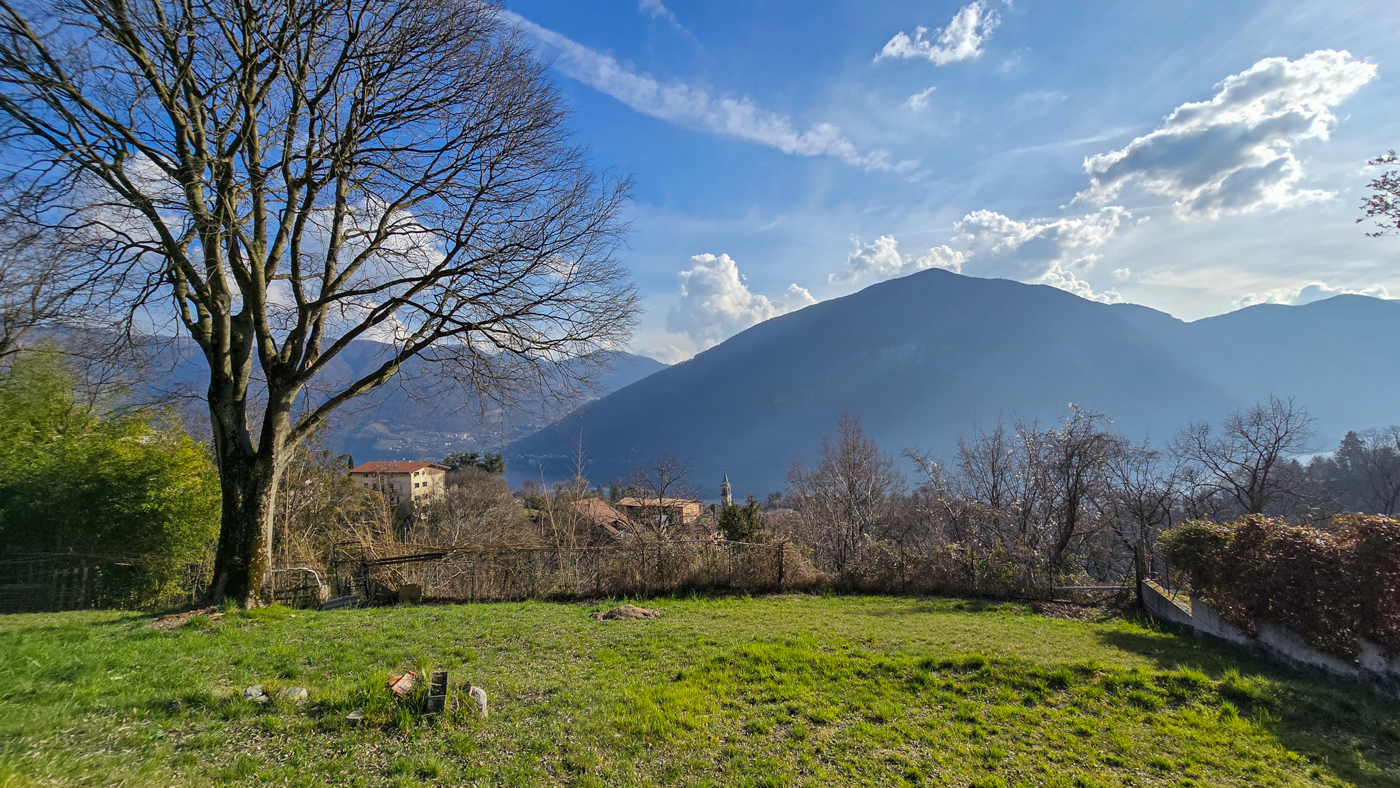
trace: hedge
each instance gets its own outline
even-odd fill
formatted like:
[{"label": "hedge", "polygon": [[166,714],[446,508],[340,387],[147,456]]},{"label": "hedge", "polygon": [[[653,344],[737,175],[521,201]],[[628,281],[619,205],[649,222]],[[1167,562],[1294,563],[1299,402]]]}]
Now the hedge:
[{"label": "hedge", "polygon": [[1290,525],[1278,519],[1252,515],[1227,523],[1194,520],[1162,535],[1170,563],[1191,573],[1193,594],[1212,604],[1228,620],[1252,634],[1259,622],[1270,621],[1294,631],[1317,648],[1354,660],[1363,639],[1400,654],[1400,520],[1373,515],[1348,515],[1334,518],[1328,528]]}]

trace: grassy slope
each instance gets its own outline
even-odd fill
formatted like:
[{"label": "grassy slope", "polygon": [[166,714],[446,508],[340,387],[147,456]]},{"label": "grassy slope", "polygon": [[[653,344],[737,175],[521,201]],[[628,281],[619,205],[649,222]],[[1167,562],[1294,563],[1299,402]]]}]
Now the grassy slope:
[{"label": "grassy slope", "polygon": [[[1226,647],[1120,619],[1089,623],[1040,618],[1019,608],[935,600],[791,597],[654,602],[666,614],[656,621],[594,623],[583,606],[541,603],[424,607],[314,613],[273,609],[162,634],[135,614],[89,613],[0,617],[0,788],[37,784],[150,785],[272,782],[297,785],[466,784],[547,785],[1233,785],[1400,785],[1400,710],[1363,694],[1275,670]],[[434,665],[486,687],[493,715],[484,722],[461,712],[425,722],[384,696],[389,672]],[[236,695],[252,683],[310,688],[310,706],[253,706]],[[356,727],[343,719],[351,709],[365,708],[366,720]]]}]

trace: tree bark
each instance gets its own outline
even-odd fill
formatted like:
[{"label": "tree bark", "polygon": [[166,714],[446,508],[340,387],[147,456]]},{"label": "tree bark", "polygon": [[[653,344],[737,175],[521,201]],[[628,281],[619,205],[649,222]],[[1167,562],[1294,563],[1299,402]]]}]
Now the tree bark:
[{"label": "tree bark", "polygon": [[271,566],[271,527],[278,473],[260,454],[249,455],[235,447],[215,445],[220,455],[222,498],[221,529],[208,601],[214,603],[230,598],[242,607],[259,607],[264,599],[264,584]]},{"label": "tree bark", "polygon": [[277,489],[284,463],[282,458],[290,429],[288,418],[292,400],[287,396],[270,397],[258,446],[254,447],[246,421],[246,387],[217,380],[210,386],[211,420],[214,427],[213,444],[220,470],[222,502],[220,535],[211,584],[206,598],[213,604],[230,598],[242,607],[257,607],[267,601],[266,586],[272,564],[272,528]]}]

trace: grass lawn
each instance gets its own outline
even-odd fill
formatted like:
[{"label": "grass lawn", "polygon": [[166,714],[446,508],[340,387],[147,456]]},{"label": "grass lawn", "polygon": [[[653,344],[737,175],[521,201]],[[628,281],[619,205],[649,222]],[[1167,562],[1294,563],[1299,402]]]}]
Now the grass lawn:
[{"label": "grass lawn", "polygon": [[[1331,785],[1400,786],[1400,703],[1273,668],[1231,648],[1124,618],[1085,622],[1040,617],[1021,607],[942,600],[794,597],[658,600],[646,604],[664,611],[656,621],[595,622],[588,606],[546,603],[405,607],[316,613],[276,608],[195,621],[167,634],[138,614],[109,612],[0,616],[0,788],[35,785],[543,785],[892,786]],[[413,711],[420,697],[392,703],[384,686],[391,673],[436,666],[487,689],[492,716],[482,721],[461,710],[425,720]],[[308,705],[248,703],[239,692],[251,684],[308,687]],[[363,708],[361,723],[344,719]]]}]

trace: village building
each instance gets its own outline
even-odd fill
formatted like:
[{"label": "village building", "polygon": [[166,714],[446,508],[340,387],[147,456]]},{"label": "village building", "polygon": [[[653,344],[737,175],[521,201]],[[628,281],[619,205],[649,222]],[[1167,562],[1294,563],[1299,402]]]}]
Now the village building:
[{"label": "village building", "polygon": [[437,463],[422,461],[369,461],[361,464],[350,470],[350,476],[358,487],[380,491],[394,505],[407,502],[422,503],[441,497],[446,490],[445,475],[449,468]]},{"label": "village building", "polygon": [[571,502],[571,508],[583,523],[593,532],[595,537],[619,538],[630,532],[631,524],[627,517],[603,500],[591,498]]},{"label": "village building", "polygon": [[615,508],[631,519],[640,521],[656,517],[658,513],[670,524],[689,525],[699,519],[702,511],[701,501],[674,497],[650,498],[624,497],[615,503]]}]

